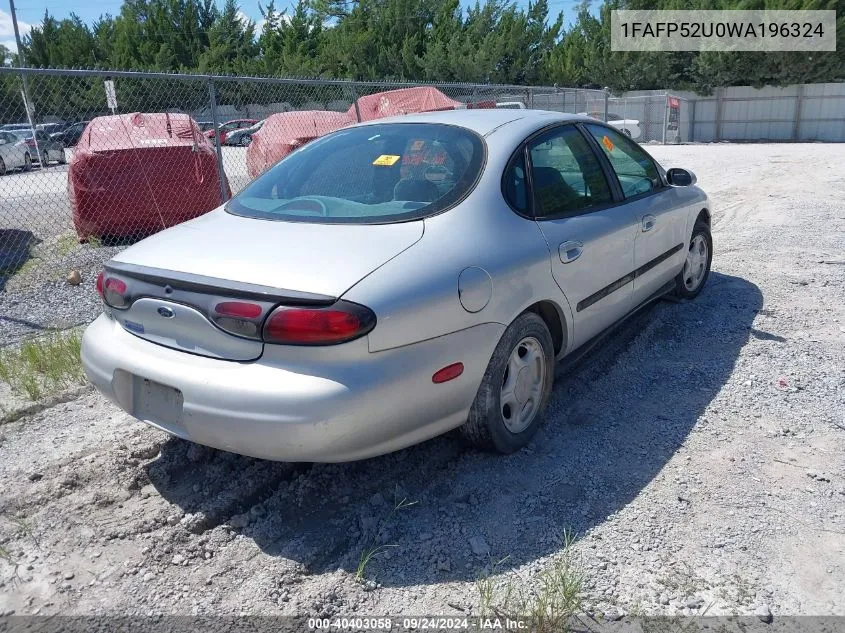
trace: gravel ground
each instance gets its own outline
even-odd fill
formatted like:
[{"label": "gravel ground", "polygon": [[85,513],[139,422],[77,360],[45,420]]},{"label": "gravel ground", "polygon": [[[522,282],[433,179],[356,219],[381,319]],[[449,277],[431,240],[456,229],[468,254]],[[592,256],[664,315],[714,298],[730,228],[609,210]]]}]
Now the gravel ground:
[{"label": "gravel ground", "polygon": [[[0,428],[0,572],[0,612],[55,614],[291,614],[338,615],[463,614],[479,611],[478,579],[493,560],[498,582],[530,581],[560,555],[562,531],[570,528],[580,537],[573,549],[586,574],[585,610],[613,618],[623,614],[794,614],[845,615],[845,251],[845,145],[732,145],[649,147],[665,165],[691,167],[714,201],[715,269],[702,296],[690,303],[661,303],[640,315],[581,365],[560,371],[546,425],[529,448],[507,458],[477,453],[449,435],[382,458],[342,465],[296,465],[260,461],[190,445],[133,421],[94,392]],[[363,584],[354,578],[362,550],[390,544],[365,567]],[[394,505],[405,498],[414,505],[392,512]]]}]

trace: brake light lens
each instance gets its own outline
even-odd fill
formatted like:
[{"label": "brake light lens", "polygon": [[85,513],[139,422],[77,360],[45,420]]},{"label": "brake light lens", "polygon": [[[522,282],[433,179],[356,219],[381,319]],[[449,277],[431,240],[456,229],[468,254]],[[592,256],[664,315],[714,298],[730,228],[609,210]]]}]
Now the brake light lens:
[{"label": "brake light lens", "polygon": [[237,301],[227,301],[216,304],[215,311],[218,315],[229,317],[247,319],[254,319],[262,315],[263,310],[262,306],[254,303]]},{"label": "brake light lens", "polygon": [[128,307],[129,303],[127,295],[127,287],[126,283],[119,279],[114,277],[104,277],[104,281],[102,285],[103,291],[103,297],[105,302],[112,307],[121,309]]},{"label": "brake light lens", "polygon": [[259,304],[245,301],[223,301],[214,305],[214,313],[212,317],[215,324],[223,330],[235,335],[255,339],[261,339],[261,319],[266,308]]},{"label": "brake light lens", "polygon": [[287,306],[281,306],[271,313],[264,326],[264,340],[268,343],[295,345],[331,345],[347,342],[365,335],[375,327],[376,321],[375,313],[365,307],[348,301],[338,301],[330,306],[318,308]]}]

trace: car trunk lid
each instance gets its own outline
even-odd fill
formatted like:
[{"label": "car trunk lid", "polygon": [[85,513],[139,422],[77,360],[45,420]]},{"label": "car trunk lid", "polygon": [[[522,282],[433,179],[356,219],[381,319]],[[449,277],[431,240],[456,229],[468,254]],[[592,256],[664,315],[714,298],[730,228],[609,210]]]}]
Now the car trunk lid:
[{"label": "car trunk lid", "polygon": [[112,277],[123,283],[121,299],[106,289],[105,298],[115,319],[130,333],[164,346],[215,358],[244,361],[258,359],[263,351],[262,326],[268,314],[278,305],[330,306],[352,285],[422,238],[423,221],[380,225],[338,225],[269,221],[237,217],[218,211],[165,231],[132,246],[107,263],[105,283]]}]

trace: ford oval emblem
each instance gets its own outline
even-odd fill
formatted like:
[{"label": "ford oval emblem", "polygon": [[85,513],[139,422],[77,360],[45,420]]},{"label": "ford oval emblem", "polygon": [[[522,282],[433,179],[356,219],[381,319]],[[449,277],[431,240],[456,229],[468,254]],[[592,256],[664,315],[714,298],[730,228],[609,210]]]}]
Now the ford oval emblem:
[{"label": "ford oval emblem", "polygon": [[157,309],[158,314],[166,318],[170,318],[174,317],[174,311],[168,307],[162,306]]}]

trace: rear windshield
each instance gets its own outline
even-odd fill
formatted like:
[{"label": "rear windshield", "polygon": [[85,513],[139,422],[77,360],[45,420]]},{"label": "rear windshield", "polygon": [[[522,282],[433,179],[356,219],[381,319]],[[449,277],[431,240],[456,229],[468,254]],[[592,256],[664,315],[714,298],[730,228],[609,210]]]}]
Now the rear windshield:
[{"label": "rear windshield", "polygon": [[289,155],[256,179],[229,202],[226,208],[232,214],[263,219],[320,223],[388,223],[422,218],[444,210],[461,200],[475,185],[484,163],[484,144],[478,136],[466,129],[448,125],[424,123],[392,123],[371,125],[342,130],[311,142]]}]

